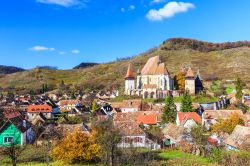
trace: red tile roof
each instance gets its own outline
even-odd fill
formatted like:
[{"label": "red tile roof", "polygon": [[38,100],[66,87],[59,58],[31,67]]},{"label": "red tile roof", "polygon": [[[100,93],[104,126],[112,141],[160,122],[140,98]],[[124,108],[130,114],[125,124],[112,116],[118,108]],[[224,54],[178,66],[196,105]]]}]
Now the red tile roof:
[{"label": "red tile roof", "polygon": [[190,78],[194,78],[195,77],[193,72],[191,68],[189,68],[185,76],[186,77]]},{"label": "red tile roof", "polygon": [[131,64],[129,64],[125,78],[134,78],[134,74],[132,70]]},{"label": "red tile roof", "polygon": [[144,75],[162,75],[160,74],[168,75],[169,73],[167,69],[166,68],[164,63],[161,63],[160,58],[159,56],[157,56],[149,58],[147,62],[143,68],[142,67],[141,74]]},{"label": "red tile roof", "polygon": [[52,111],[52,107],[46,104],[44,105],[29,105],[28,108],[28,113],[36,113],[40,112],[47,113],[51,113]]},{"label": "red tile roof", "polygon": [[178,112],[178,117],[181,124],[183,123],[188,119],[192,119],[199,124],[201,124],[201,117],[195,112]]},{"label": "red tile roof", "polygon": [[156,114],[152,114],[150,115],[139,115],[137,118],[137,123],[139,124],[143,123],[141,124],[153,125],[157,124],[157,115]]}]

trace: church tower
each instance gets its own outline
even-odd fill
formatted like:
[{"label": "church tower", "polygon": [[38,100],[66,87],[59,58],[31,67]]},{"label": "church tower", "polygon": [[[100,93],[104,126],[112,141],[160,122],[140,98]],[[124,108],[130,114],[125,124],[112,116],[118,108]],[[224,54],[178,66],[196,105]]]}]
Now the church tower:
[{"label": "church tower", "polygon": [[191,68],[190,66],[185,76],[185,90],[188,90],[189,92],[189,94],[194,95],[195,93],[195,77],[193,72]]},{"label": "church tower", "polygon": [[135,79],[134,74],[132,70],[131,64],[129,64],[125,78],[125,94],[127,95],[131,95],[131,90],[134,90],[135,88]]}]

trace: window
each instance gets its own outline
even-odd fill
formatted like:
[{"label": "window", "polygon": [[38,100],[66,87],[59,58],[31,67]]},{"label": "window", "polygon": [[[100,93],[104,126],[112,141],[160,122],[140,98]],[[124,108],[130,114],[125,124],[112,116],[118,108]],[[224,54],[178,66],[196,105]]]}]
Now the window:
[{"label": "window", "polygon": [[13,137],[4,137],[4,143],[12,143],[13,141]]}]

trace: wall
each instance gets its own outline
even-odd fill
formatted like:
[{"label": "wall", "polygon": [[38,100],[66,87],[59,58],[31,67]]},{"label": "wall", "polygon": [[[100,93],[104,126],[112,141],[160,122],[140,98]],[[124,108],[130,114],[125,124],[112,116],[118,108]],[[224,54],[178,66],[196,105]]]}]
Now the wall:
[{"label": "wall", "polygon": [[12,124],[11,123],[7,123],[2,129],[0,132],[0,146],[6,146],[9,144],[4,144],[4,137],[6,136],[10,136],[14,137],[15,144],[21,145],[22,141],[22,135],[20,131]]}]

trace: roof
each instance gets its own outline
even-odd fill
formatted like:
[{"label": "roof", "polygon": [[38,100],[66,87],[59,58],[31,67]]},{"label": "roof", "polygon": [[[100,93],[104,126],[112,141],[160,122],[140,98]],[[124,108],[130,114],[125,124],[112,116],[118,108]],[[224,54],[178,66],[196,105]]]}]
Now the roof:
[{"label": "roof", "polygon": [[241,110],[205,110],[202,115],[203,118],[206,119],[226,119],[230,118],[231,115],[235,113],[240,114],[238,115],[243,116],[243,114]]},{"label": "roof", "polygon": [[116,109],[125,108],[136,108],[140,109],[140,108],[142,104],[142,100],[124,100],[121,102],[110,102],[110,103],[112,107],[112,108]]},{"label": "roof", "polygon": [[201,117],[195,112],[178,112],[177,115],[178,113],[178,117],[181,124],[185,123],[185,121],[189,119],[193,119],[196,123],[201,124]]},{"label": "roof", "polygon": [[28,113],[36,113],[40,112],[47,113],[51,113],[52,111],[52,107],[46,104],[42,105],[29,105],[28,108]]},{"label": "roof", "polygon": [[135,122],[131,121],[124,122],[120,122],[116,121],[115,123],[114,121],[114,125],[118,130],[119,128],[119,130],[123,136],[141,135],[145,135],[144,131],[138,126],[140,125]]},{"label": "roof", "polygon": [[20,116],[22,116],[20,112],[20,111],[10,108],[6,109],[4,109],[3,114],[3,118],[10,119]]},{"label": "roof", "polygon": [[191,68],[192,67],[190,67],[187,72],[185,76],[187,78],[194,78],[195,77],[193,72]]},{"label": "roof", "polygon": [[134,74],[132,70],[131,64],[129,64],[125,78],[134,78]]},{"label": "roof", "polygon": [[162,129],[162,133],[163,133],[165,137],[170,137],[175,140],[179,139],[177,138],[184,134],[185,130],[184,128],[176,125],[172,123],[168,123],[166,127]]},{"label": "roof", "polygon": [[250,143],[250,127],[246,127],[238,125],[237,125],[231,135],[224,141],[225,143],[234,147],[238,148],[242,147],[240,146],[244,144],[247,143],[245,142]]},{"label": "roof", "polygon": [[153,125],[157,124],[157,114],[153,114],[149,115],[139,115],[137,118],[137,123],[139,124],[143,123],[141,124]]},{"label": "roof", "polygon": [[81,102],[78,100],[60,100],[58,104],[61,106],[74,105],[76,105]]},{"label": "roof", "polygon": [[153,57],[149,58],[147,62],[143,68],[142,67],[141,74],[144,75],[160,75],[165,74],[163,75],[168,75],[169,73],[165,66],[165,64],[160,62],[160,57],[158,56]]}]

